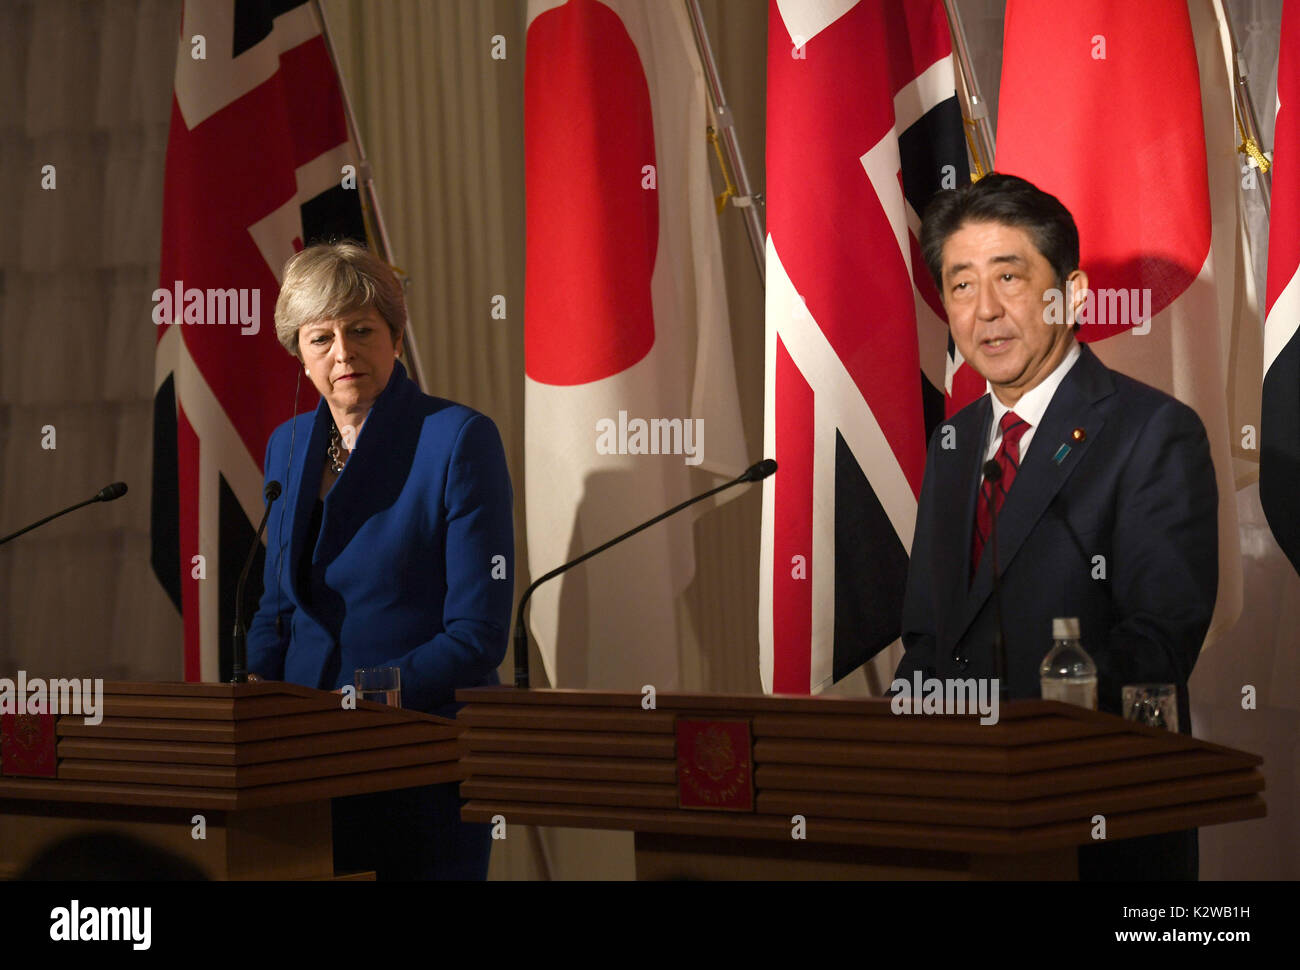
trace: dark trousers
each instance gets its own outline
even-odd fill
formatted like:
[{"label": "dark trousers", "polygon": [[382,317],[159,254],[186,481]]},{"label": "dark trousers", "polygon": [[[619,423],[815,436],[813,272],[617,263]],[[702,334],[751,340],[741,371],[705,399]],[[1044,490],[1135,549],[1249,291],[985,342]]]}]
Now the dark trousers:
[{"label": "dark trousers", "polygon": [[1199,881],[1199,855],[1198,830],[1191,829],[1111,842],[1101,841],[1080,847],[1078,851],[1079,881]]},{"label": "dark trousers", "polygon": [[459,785],[455,782],[334,799],[332,808],[335,871],[339,873],[374,870],[378,880],[486,880],[491,843],[489,824],[461,822]]}]

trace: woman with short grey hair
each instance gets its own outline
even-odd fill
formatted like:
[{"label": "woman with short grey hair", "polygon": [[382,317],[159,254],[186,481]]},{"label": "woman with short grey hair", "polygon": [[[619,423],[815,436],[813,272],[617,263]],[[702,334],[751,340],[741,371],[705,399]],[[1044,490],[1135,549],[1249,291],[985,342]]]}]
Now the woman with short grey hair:
[{"label": "woman with short grey hair", "polygon": [[[512,491],[499,434],[491,419],[465,406],[421,393],[399,362],[407,316],[402,288],[391,268],[363,247],[347,242],[310,246],[288,260],[275,313],[277,338],[298,359],[322,398],[314,411],[299,415],[274,430],[265,453],[265,479],[283,482],[284,497],[271,506],[263,594],[248,635],[248,669],[262,679],[280,679],[329,691],[352,685],[356,669],[398,667],[403,707],[454,718],[456,688],[500,683],[496,672],[506,653],[513,585]],[[334,800],[335,870],[374,869],[380,879],[486,879],[490,840],[488,826],[460,822],[458,785],[450,783]]]}]

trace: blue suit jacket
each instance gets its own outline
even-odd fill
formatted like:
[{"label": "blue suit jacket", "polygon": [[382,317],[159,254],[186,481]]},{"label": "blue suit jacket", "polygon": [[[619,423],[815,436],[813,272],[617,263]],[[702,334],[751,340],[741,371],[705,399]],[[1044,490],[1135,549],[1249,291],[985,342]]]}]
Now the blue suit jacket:
[{"label": "blue suit jacket", "polygon": [[[1014,699],[1040,696],[1038,667],[1052,643],[1052,618],[1079,617],[1083,644],[1098,667],[1099,708],[1119,714],[1122,685],[1145,682],[1186,684],[1207,631],[1216,599],[1218,575],[1217,487],[1206,434],[1197,413],[1168,395],[1106,368],[1085,344],[1081,356],[1057,388],[999,514],[998,536],[1009,687]],[[895,676],[911,680],[914,671],[940,678],[995,677],[993,649],[996,616],[992,598],[991,545],[986,547],[973,582],[968,581],[976,494],[992,419],[992,404],[987,394],[940,426],[932,436],[920,499],[902,620],[905,655]],[[1184,731],[1189,725],[1185,688],[1179,710]],[[954,448],[944,448],[946,426],[955,430]]]},{"label": "blue suit jacket", "polygon": [[331,417],[326,403],[279,426],[269,439],[264,467],[267,481],[279,480],[285,489],[269,515],[263,595],[248,634],[248,669],[261,676],[330,690],[353,682],[355,667],[394,665],[401,669],[403,707],[453,717],[455,688],[499,683],[496,672],[506,652],[513,591],[512,491],[500,437],[491,419],[464,406],[422,394],[398,362],[386,387],[374,403],[346,465],[326,497],[318,541],[311,552],[311,606],[305,605],[298,569],[320,485]]}]

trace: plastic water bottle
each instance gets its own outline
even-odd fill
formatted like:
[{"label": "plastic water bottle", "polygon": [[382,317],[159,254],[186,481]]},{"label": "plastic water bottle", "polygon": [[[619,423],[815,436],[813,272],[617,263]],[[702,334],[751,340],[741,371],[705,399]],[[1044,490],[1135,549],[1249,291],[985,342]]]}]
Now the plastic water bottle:
[{"label": "plastic water bottle", "polygon": [[1053,646],[1040,665],[1041,695],[1043,699],[1059,701],[1097,710],[1097,668],[1080,643],[1079,622],[1077,618],[1055,618],[1053,622]]}]

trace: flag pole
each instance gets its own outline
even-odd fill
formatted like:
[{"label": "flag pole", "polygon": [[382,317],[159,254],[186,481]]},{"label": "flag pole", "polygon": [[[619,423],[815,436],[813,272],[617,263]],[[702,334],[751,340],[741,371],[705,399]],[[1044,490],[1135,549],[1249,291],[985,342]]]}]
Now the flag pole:
[{"label": "flag pole", "polygon": [[707,85],[722,143],[730,169],[735,175],[737,193],[730,196],[731,203],[743,210],[746,227],[761,286],[765,287],[765,229],[762,208],[764,204],[763,196],[753,192],[735,132],[734,117],[725,97],[705,24],[698,0],[686,0],[686,7],[705,74]]},{"label": "flag pole", "polygon": [[1219,0],[1215,0],[1215,7],[1221,23],[1226,29],[1230,43],[1233,77],[1235,114],[1239,133],[1243,140],[1236,150],[1254,160],[1258,171],[1258,181],[1265,210],[1271,208],[1271,164],[1262,151],[1257,120],[1250,92],[1248,72],[1245,58],[1240,49],[1227,5]]},{"label": "flag pole", "polygon": [[[321,0],[312,0],[311,5],[315,12],[329,56],[334,68],[342,97],[345,119],[349,137],[357,155],[357,181],[362,209],[368,235],[378,250],[378,254],[397,274],[405,290],[409,282],[409,276],[393,264],[390,242],[375,188],[372,169],[365,151],[346,85]],[[419,389],[424,387],[415,337],[408,319],[403,335],[404,351],[411,377]]]},{"label": "flag pole", "polygon": [[977,79],[971,61],[963,24],[955,0],[944,0],[953,47],[964,92],[964,119],[968,146],[976,168],[971,179],[975,181],[994,170],[995,144],[989,121],[987,104],[981,95]]}]

